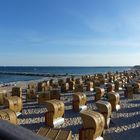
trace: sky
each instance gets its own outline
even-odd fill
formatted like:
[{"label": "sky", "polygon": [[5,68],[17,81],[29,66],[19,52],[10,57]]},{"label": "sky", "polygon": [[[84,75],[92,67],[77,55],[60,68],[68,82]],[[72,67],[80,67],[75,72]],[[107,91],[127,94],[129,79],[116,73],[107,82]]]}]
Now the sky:
[{"label": "sky", "polygon": [[3,66],[131,66],[140,64],[140,0],[0,0],[0,65]]}]

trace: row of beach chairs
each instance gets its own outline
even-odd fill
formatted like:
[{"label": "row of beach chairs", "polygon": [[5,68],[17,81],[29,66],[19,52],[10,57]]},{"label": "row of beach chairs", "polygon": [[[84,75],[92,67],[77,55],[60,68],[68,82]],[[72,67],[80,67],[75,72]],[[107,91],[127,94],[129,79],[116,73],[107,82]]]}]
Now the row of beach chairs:
[{"label": "row of beach chairs", "polygon": [[[104,74],[99,74],[92,76],[89,75],[74,79],[74,77],[69,78],[65,79],[60,79],[56,82],[52,79],[48,81],[43,81],[36,84],[29,84],[26,90],[26,101],[34,101],[38,100],[38,103],[46,106],[48,111],[45,114],[45,120],[46,128],[40,128],[37,134],[48,138],[53,139],[61,140],[62,138],[65,140],[72,140],[72,133],[73,132],[59,129],[55,129],[56,126],[64,123],[65,106],[63,101],[61,101],[61,93],[67,94],[67,92],[72,92],[73,94],[72,107],[74,111],[79,112],[83,122],[83,126],[79,131],[79,140],[90,140],[103,139],[103,135],[104,129],[110,128],[109,127],[112,111],[116,111],[120,109],[120,96],[118,92],[120,89],[124,89],[124,96],[127,98],[133,98],[133,94],[137,93],[138,95],[140,92],[140,85],[139,72],[131,73],[124,72],[124,73],[109,74],[103,75]],[[12,90],[11,97],[4,91],[0,91],[0,104],[6,108],[0,110],[0,119],[8,121],[14,124],[17,124],[17,114],[22,111],[23,106],[22,103],[22,89],[19,87],[13,87]],[[85,91],[95,92],[95,98],[96,105],[98,110],[94,111],[95,110],[87,110],[87,99]],[[73,88],[70,88],[70,86],[73,82]]]}]

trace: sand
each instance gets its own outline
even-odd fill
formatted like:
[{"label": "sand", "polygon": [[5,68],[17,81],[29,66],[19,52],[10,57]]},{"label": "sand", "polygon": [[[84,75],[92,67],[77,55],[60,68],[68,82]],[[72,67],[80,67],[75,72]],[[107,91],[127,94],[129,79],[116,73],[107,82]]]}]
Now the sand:
[{"label": "sand", "polygon": [[[113,112],[112,115],[110,126],[110,128],[105,130],[104,139],[105,140],[125,140],[123,139],[132,140],[139,140],[140,138],[140,95],[138,94],[134,94],[134,99],[126,99],[123,94],[124,92],[122,89],[119,93],[121,97],[121,108],[122,109],[117,112]],[[28,82],[29,83],[34,81],[30,81],[26,82],[17,82],[16,85],[18,86],[22,86],[23,90],[23,109],[22,113],[23,114],[18,117],[18,124],[24,127],[33,131],[33,132],[37,132],[39,128],[45,126],[45,122],[44,113],[47,111],[46,106],[40,105],[39,106],[37,102],[25,102],[25,94],[26,94],[25,90],[27,86]],[[56,128],[63,128],[67,129],[72,130],[72,136],[73,140],[78,140],[78,134],[79,130],[82,126],[82,121],[80,115],[72,110],[72,94],[74,93],[65,93],[61,94],[61,100],[64,101],[65,105],[65,122],[61,125]],[[95,104],[94,97],[94,93],[92,92],[84,92],[86,93],[88,102],[87,103],[88,109],[95,110],[97,109]],[[12,86],[5,87],[1,87],[0,89],[6,89],[10,92],[11,88],[15,85],[10,85]],[[38,80],[34,82],[38,82],[40,80]]]}]

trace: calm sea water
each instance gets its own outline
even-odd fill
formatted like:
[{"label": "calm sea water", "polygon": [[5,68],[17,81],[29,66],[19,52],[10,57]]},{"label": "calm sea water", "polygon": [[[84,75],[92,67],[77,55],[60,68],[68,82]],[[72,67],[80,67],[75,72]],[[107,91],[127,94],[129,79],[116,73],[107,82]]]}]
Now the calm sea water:
[{"label": "calm sea water", "polygon": [[[38,73],[57,74],[55,75],[60,74],[73,74],[77,75],[82,74],[93,74],[97,73],[114,72],[119,71],[119,72],[127,70],[129,70],[132,68],[130,67],[0,67],[0,73],[1,71],[4,72],[20,72],[37,73]],[[25,81],[30,80],[39,79],[42,77],[32,76],[26,76],[10,75],[0,75],[0,83],[14,82],[19,81]]]}]

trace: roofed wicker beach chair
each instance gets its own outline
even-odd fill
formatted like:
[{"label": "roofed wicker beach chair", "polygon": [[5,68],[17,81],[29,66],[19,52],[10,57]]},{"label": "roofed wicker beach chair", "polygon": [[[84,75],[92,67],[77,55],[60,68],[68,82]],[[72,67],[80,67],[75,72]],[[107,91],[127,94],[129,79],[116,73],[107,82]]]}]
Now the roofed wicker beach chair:
[{"label": "roofed wicker beach chair", "polygon": [[50,100],[45,102],[45,104],[47,108],[48,111],[45,113],[45,122],[47,126],[54,127],[63,123],[64,123],[64,105],[63,101],[58,100],[54,99],[55,100]]},{"label": "roofed wicker beach chair", "polygon": [[124,96],[129,99],[132,99],[133,98],[134,88],[131,84],[127,84],[126,86],[125,84]]},{"label": "roofed wicker beach chair", "polygon": [[94,85],[92,81],[88,81],[87,83],[86,81],[86,91],[93,91],[94,89]]},{"label": "roofed wicker beach chair", "polygon": [[105,129],[109,128],[110,121],[112,112],[112,108],[111,104],[107,101],[104,101],[100,100],[96,102],[96,106],[97,106],[99,112],[104,116],[105,120]]},{"label": "roofed wicker beach chair", "polygon": [[115,92],[106,93],[108,94],[108,100],[110,103],[112,107],[112,111],[116,111],[120,110],[120,97],[119,93]]},{"label": "roofed wicker beach chair", "polygon": [[4,97],[7,97],[7,93],[6,90],[0,90],[0,105],[3,105],[4,103]]},{"label": "roofed wicker beach chair", "polygon": [[22,99],[20,97],[16,96],[8,96],[10,97],[5,97],[4,100],[4,104],[6,107],[7,108],[8,108],[16,112],[21,112],[23,107],[22,103]]},{"label": "roofed wicker beach chair", "polygon": [[86,94],[85,94],[81,92],[78,92],[73,94],[73,98],[72,102],[73,110],[76,111],[86,110],[87,108],[86,102],[87,102]]},{"label": "roofed wicker beach chair", "polygon": [[139,82],[135,82],[133,85],[134,89],[134,94],[140,94],[140,83]]},{"label": "roofed wicker beach chair", "polygon": [[87,110],[86,111],[82,111],[80,114],[81,117],[83,122],[83,127],[80,129],[79,134],[79,140],[103,140],[103,137],[102,136],[104,131],[105,121],[104,116],[98,112]]},{"label": "roofed wicker beach chair", "polygon": [[122,81],[118,80],[117,80],[114,82],[115,86],[115,92],[118,92],[123,86]]},{"label": "roofed wicker beach chair", "polygon": [[15,96],[22,97],[22,88],[20,87],[13,87],[12,90],[12,96]]},{"label": "roofed wicker beach chair", "polygon": [[32,88],[33,89],[27,89],[26,92],[26,101],[36,101],[37,99],[37,94],[36,89]]},{"label": "roofed wicker beach chair", "polygon": [[58,88],[54,88],[50,90],[50,100],[51,100],[55,99],[60,100],[61,95],[60,94],[60,89]]},{"label": "roofed wicker beach chair", "polygon": [[69,84],[65,82],[61,84],[61,93],[67,93],[69,89]]},{"label": "roofed wicker beach chair", "polygon": [[44,81],[40,81],[42,82],[38,82],[37,86],[37,90],[38,92],[45,91],[45,86],[48,84]]},{"label": "roofed wicker beach chair", "polygon": [[95,101],[97,101],[101,99],[104,95],[105,91],[104,88],[99,87],[95,87],[95,93],[96,91],[95,97]]},{"label": "roofed wicker beach chair", "polygon": [[74,91],[75,92],[83,92],[83,84],[75,84]]},{"label": "roofed wicker beach chair", "polygon": [[112,92],[116,91],[115,90],[115,85],[111,83],[109,83],[106,85],[107,89],[107,93]]},{"label": "roofed wicker beach chair", "polygon": [[45,104],[45,101],[52,99],[50,97],[50,91],[41,91],[43,92],[38,92],[38,103],[41,104]]},{"label": "roofed wicker beach chair", "polygon": [[69,91],[73,91],[75,88],[75,81],[71,81],[73,80],[69,81]]}]

